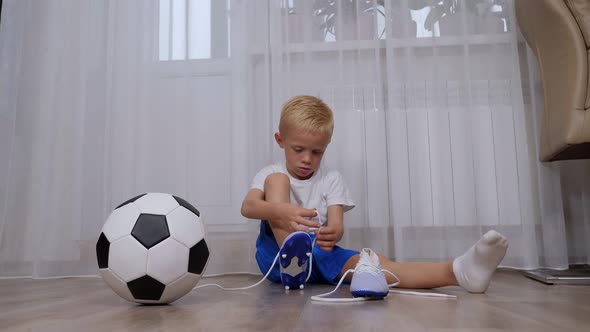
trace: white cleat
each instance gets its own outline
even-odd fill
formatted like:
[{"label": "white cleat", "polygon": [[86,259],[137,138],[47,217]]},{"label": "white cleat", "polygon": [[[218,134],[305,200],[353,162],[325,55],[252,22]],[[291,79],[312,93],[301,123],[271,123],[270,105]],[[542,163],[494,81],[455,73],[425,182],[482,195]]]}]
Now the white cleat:
[{"label": "white cleat", "polygon": [[291,288],[289,286],[285,286],[285,290],[289,291],[288,290]]},{"label": "white cleat", "polygon": [[311,257],[312,253],[311,252],[307,252],[309,253],[306,253],[307,257]]},{"label": "white cleat", "polygon": [[302,284],[298,287],[301,289],[304,289],[304,284]]},{"label": "white cleat", "polygon": [[282,258],[285,259],[287,258],[287,254],[285,254],[281,255]]},{"label": "white cleat", "polygon": [[389,289],[383,270],[379,262],[379,257],[375,252],[368,248],[361,249],[359,260],[355,267],[354,273],[351,281],[350,290],[353,297],[366,297],[374,299],[382,299],[388,295]]}]

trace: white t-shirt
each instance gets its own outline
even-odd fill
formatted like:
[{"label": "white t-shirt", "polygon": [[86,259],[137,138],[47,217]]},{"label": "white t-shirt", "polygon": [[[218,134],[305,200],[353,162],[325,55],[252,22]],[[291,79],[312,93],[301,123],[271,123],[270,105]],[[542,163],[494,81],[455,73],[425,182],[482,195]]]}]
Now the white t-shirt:
[{"label": "white t-shirt", "polygon": [[274,173],[282,173],[287,175],[290,179],[291,189],[290,195],[291,199],[291,203],[310,209],[315,209],[319,212],[320,218],[313,218],[311,219],[320,222],[324,225],[327,220],[327,207],[333,205],[342,205],[345,212],[353,208],[355,205],[352,199],[341,175],[338,171],[329,170],[322,166],[316,171],[310,179],[304,180],[300,180],[293,177],[287,172],[285,162],[277,162],[262,169],[256,174],[251,183],[251,189],[258,189],[264,192],[264,183],[267,176]]}]

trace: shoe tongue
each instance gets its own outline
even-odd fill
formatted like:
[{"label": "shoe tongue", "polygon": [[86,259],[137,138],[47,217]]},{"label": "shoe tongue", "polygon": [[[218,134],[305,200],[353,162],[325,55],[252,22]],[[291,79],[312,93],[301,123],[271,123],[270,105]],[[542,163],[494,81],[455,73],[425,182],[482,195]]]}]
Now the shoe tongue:
[{"label": "shoe tongue", "polygon": [[370,249],[364,248],[366,249],[361,250],[359,263],[358,263],[356,268],[356,272],[368,272],[372,274],[377,274],[381,273],[381,268],[379,264],[378,256]]},{"label": "shoe tongue", "polygon": [[362,250],[362,255],[364,258],[365,259],[372,263],[376,265],[379,264],[379,260],[377,255],[371,250],[373,249],[366,248]]}]

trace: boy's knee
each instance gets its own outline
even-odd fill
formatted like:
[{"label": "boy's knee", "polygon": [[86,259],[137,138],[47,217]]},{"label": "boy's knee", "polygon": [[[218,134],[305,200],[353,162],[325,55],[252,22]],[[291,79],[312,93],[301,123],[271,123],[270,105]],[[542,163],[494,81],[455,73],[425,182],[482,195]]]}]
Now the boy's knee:
[{"label": "boy's knee", "polygon": [[286,174],[276,172],[278,173],[273,173],[266,177],[264,184],[265,190],[266,191],[270,188],[289,188],[290,186],[290,180],[288,176]]}]

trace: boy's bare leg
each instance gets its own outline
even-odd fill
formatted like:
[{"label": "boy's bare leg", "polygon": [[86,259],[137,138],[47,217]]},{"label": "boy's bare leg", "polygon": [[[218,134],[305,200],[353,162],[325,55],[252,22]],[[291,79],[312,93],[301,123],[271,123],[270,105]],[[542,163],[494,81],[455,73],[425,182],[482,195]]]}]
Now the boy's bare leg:
[{"label": "boy's bare leg", "polygon": [[[493,274],[499,264],[504,257],[508,247],[508,240],[501,234],[492,230],[483,235],[473,246],[462,255],[451,261],[443,263],[394,262],[380,255],[380,263],[383,268],[392,272],[398,276],[400,280],[399,288],[431,288],[458,285],[470,292],[477,293],[485,292]],[[340,274],[341,276],[349,269],[354,269],[359,259],[360,255],[355,255],[347,261]],[[393,283],[398,281],[392,276],[385,272],[387,283]],[[350,281],[352,276],[346,278]]]},{"label": "boy's bare leg", "polygon": [[[264,185],[265,199],[267,202],[278,203],[290,203],[290,181],[287,175],[279,173],[275,173],[268,176],[265,180]],[[289,232],[276,226],[276,221],[272,220],[268,220],[271,229],[279,247],[283,244],[284,240],[289,234]]]},{"label": "boy's bare leg", "polygon": [[[412,288],[416,289],[425,288],[433,288],[454,285],[458,285],[457,281],[453,272],[452,261],[442,263],[422,262],[394,262],[379,254],[380,265],[385,269],[392,272],[400,278],[400,284],[396,287],[405,288]],[[359,259],[360,255],[354,255],[346,263],[338,278],[349,269],[354,269]],[[388,285],[398,281],[392,275],[384,272]],[[350,282],[352,278],[352,274],[347,274],[346,281]]]}]

